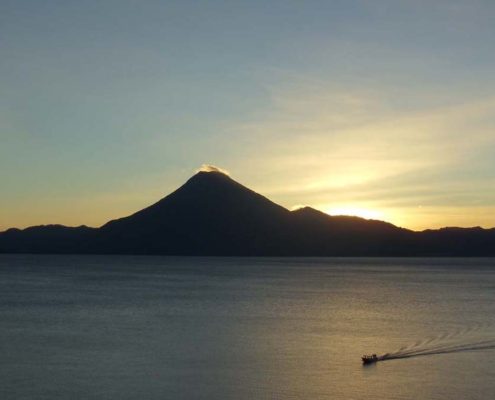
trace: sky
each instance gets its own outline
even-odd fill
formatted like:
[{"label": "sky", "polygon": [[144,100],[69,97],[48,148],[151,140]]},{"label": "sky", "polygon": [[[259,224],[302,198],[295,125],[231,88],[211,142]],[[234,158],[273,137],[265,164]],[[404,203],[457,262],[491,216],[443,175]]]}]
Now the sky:
[{"label": "sky", "polygon": [[495,1],[350,0],[334,1],[261,1],[31,0],[0,1],[0,229],[51,223],[97,226],[150,205],[183,184],[202,164],[212,164],[227,170],[234,179],[287,208],[311,206],[332,214],[350,214],[379,219],[416,230],[446,226],[495,227]]}]

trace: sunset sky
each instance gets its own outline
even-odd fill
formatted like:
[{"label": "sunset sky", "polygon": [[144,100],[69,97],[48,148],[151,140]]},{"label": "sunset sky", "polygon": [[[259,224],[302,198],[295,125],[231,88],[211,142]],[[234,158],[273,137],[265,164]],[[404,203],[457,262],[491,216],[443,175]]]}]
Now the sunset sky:
[{"label": "sunset sky", "polygon": [[495,1],[402,1],[398,0],[352,1],[151,1],[141,0],[75,1],[3,0],[0,5],[0,229],[50,223],[98,226],[109,220],[135,212],[173,191],[203,164],[215,164],[229,171],[234,179],[290,209],[307,204],[331,214],[352,214],[389,221],[397,225],[419,230],[444,226],[495,226]]}]

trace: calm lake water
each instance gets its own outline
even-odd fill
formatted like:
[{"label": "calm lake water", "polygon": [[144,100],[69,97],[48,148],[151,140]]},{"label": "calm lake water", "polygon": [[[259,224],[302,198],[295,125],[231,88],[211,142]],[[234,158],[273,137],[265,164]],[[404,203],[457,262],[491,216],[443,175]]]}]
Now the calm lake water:
[{"label": "calm lake water", "polygon": [[[491,399],[495,395],[495,317],[495,259],[249,259],[86,256],[19,256],[1,255],[0,263],[0,399],[236,399]],[[401,354],[450,348],[457,351],[384,361],[364,368],[359,357],[364,353],[389,353],[401,349]],[[482,349],[468,350],[481,344]]]}]

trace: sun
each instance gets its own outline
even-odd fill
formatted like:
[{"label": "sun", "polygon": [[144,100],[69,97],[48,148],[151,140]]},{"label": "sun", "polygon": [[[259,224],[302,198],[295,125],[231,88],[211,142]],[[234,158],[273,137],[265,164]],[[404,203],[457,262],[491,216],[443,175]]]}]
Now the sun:
[{"label": "sun", "polygon": [[344,206],[340,207],[329,207],[324,210],[326,213],[334,216],[338,215],[355,216],[367,219],[383,219],[384,215],[381,211],[351,206]]}]

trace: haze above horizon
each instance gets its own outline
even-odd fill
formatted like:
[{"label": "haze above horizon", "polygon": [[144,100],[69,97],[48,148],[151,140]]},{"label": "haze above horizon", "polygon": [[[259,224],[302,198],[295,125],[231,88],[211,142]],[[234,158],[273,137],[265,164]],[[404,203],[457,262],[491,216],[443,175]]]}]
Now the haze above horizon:
[{"label": "haze above horizon", "polygon": [[203,3],[118,0],[76,2],[36,1],[4,1],[0,7],[0,154],[0,229],[51,223],[98,226],[109,220],[131,214],[172,192],[194,173],[196,167],[207,162],[227,168],[235,180],[289,209],[304,204],[332,214],[350,214],[387,221],[415,230],[448,226],[495,226],[495,46],[495,3],[488,1],[285,1],[215,2]]}]

